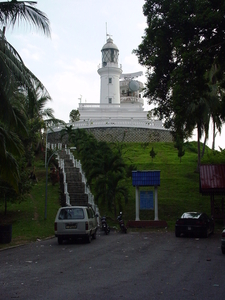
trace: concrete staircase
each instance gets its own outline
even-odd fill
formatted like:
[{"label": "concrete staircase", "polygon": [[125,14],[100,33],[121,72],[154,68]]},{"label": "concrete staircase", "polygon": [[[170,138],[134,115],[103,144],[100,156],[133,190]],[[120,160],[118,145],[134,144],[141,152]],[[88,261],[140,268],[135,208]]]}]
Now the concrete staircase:
[{"label": "concrete staircase", "polygon": [[68,149],[63,149],[58,153],[59,159],[60,178],[61,202],[61,206],[71,205],[72,206],[78,206],[76,205],[83,206],[92,205],[94,204],[93,197],[89,190],[86,186],[86,180],[84,175],[82,171],[81,164],[75,160]]}]

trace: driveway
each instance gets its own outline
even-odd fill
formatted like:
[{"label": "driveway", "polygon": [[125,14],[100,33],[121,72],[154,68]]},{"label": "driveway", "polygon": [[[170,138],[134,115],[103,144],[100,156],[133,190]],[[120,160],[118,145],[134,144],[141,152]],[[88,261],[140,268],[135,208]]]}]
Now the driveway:
[{"label": "driveway", "polygon": [[224,270],[225,258],[220,249],[220,234],[215,234],[206,239],[184,238],[176,238],[173,232],[159,231],[141,233],[129,232],[125,234],[112,232],[106,236],[99,230],[97,239],[88,244],[80,242],[58,245],[56,238],[37,242],[11,249],[0,251],[0,299],[90,299],[94,300],[121,299],[174,299],[224,299],[225,291],[225,274]]}]

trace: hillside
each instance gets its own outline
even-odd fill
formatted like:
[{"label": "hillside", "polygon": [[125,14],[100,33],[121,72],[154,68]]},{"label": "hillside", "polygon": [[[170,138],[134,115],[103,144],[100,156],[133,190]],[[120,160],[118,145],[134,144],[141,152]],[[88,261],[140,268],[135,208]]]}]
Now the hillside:
[{"label": "hillside", "polygon": [[[202,196],[199,192],[199,175],[196,171],[197,163],[197,144],[194,142],[185,144],[185,154],[180,161],[177,152],[172,143],[151,143],[150,145],[134,143],[123,144],[123,157],[126,163],[136,165],[137,170],[160,170],[160,185],[158,189],[159,219],[164,220],[168,223],[168,229],[173,231],[176,219],[180,216],[183,211],[193,210],[204,211],[210,215],[210,196]],[[11,222],[13,226],[12,237],[12,244],[19,244],[28,241],[45,238],[54,235],[54,219],[59,205],[59,185],[52,185],[49,179],[48,186],[47,209],[47,219],[44,221],[45,201],[45,172],[43,159],[38,158],[35,162],[35,169],[38,182],[34,183],[30,194],[21,202],[7,202],[7,215],[4,217],[4,203],[0,203],[0,212],[1,222]],[[135,189],[132,185],[132,179],[128,177],[127,181],[129,188],[129,200],[127,204],[122,206],[125,220],[135,220]],[[224,151],[218,152],[206,148],[206,151],[202,163],[225,163],[225,156]],[[140,211],[140,220],[154,220],[154,211]],[[99,204],[101,214],[105,214],[113,219],[112,214],[103,206]],[[152,161],[150,152],[153,146],[156,155]],[[110,225],[117,225],[112,220]]]}]

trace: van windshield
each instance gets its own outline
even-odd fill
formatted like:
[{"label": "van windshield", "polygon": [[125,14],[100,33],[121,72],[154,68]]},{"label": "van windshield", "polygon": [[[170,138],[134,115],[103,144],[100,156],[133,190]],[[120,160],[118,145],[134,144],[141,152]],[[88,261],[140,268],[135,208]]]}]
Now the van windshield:
[{"label": "van windshield", "polygon": [[60,211],[59,218],[60,220],[75,219],[84,219],[84,212],[82,208],[65,208]]}]

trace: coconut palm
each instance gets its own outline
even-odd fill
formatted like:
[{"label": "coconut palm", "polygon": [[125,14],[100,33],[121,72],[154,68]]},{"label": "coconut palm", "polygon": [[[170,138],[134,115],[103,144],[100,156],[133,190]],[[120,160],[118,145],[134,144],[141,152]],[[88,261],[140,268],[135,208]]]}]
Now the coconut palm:
[{"label": "coconut palm", "polygon": [[37,3],[36,1],[19,1],[14,0],[10,1],[0,2],[0,23],[4,26],[10,25],[14,27],[16,23],[22,20],[23,20],[33,25],[43,32],[44,34],[49,35],[50,35],[50,28],[49,21],[45,14],[41,11],[34,7]]},{"label": "coconut palm", "polygon": [[1,141],[0,148],[1,157],[0,162],[0,179],[10,184],[15,188],[18,186],[19,174],[17,161],[18,157],[22,154],[23,146],[18,134],[22,131],[25,132],[27,123],[26,120],[24,102],[19,100],[28,93],[31,95],[35,95],[35,90],[33,82],[39,82],[37,78],[25,66],[19,54],[13,46],[7,42],[5,35],[6,26],[14,26],[16,22],[23,20],[32,24],[39,29],[46,35],[50,35],[49,21],[43,13],[34,7],[37,2],[29,1],[19,1],[13,0],[9,2],[0,2],[0,101],[1,105],[0,114],[0,137]]}]

